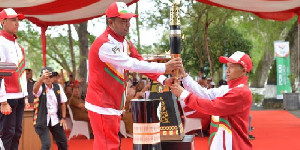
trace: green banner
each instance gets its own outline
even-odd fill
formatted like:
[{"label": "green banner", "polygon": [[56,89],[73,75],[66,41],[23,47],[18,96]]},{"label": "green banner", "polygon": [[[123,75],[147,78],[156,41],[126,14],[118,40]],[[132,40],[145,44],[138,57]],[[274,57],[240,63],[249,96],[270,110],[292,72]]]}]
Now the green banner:
[{"label": "green banner", "polygon": [[277,79],[277,99],[283,99],[283,93],[291,93],[291,85],[290,81],[288,77],[290,74],[290,65],[289,46],[289,42],[276,41],[274,43],[276,58]]}]

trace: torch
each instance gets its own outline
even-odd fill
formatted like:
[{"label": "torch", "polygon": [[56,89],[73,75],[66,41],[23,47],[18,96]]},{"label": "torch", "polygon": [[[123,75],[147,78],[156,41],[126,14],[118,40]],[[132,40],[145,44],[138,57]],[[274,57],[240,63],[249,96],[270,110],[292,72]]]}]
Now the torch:
[{"label": "torch", "polygon": [[[170,44],[171,56],[172,58],[176,58],[180,57],[181,47],[181,35],[180,22],[180,18],[179,13],[180,15],[180,9],[178,5],[180,4],[180,0],[178,0],[173,3],[170,10]],[[175,70],[175,77],[178,78],[179,78],[178,71],[179,73],[179,70]]]}]

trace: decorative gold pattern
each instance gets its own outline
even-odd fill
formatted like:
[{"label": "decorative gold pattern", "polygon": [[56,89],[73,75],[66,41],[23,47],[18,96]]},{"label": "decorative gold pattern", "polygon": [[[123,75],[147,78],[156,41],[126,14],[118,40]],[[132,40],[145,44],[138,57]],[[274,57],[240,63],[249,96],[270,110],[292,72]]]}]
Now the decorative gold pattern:
[{"label": "decorative gold pattern", "polygon": [[180,133],[183,133],[183,126],[182,121],[179,126],[180,130]]},{"label": "decorative gold pattern", "polygon": [[168,113],[166,109],[165,103],[162,98],[163,97],[160,97],[161,101],[161,114],[160,123],[170,123],[169,117]]},{"label": "decorative gold pattern", "polygon": [[167,131],[176,130],[179,128],[176,126],[161,126],[160,129],[162,131]]},{"label": "decorative gold pattern", "polygon": [[166,135],[179,135],[178,132],[178,130],[174,130],[170,131],[161,131],[160,134],[165,136]]},{"label": "decorative gold pattern", "polygon": [[170,25],[180,25],[180,14],[179,16],[180,12],[180,7],[178,7],[176,3],[173,3],[172,7],[171,5],[170,16]]}]

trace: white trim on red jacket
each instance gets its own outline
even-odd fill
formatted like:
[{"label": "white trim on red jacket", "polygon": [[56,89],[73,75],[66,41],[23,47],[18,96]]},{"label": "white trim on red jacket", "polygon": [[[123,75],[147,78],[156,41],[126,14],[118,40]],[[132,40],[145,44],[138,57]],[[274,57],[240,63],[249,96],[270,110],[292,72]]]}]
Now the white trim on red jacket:
[{"label": "white trim on red jacket", "polygon": [[[1,62],[8,62],[15,63],[17,66],[21,60],[22,60],[24,55],[23,54],[22,50],[17,41],[16,39],[15,42],[9,40],[2,36],[0,36],[0,54]],[[21,74],[20,80],[21,88],[22,92],[16,93],[6,93],[5,88],[5,84],[1,85],[0,96],[0,102],[8,101],[6,100],[9,99],[16,99],[23,98],[28,95],[27,89],[27,85],[26,74],[24,71],[22,75]],[[5,82],[5,79],[2,79],[2,82]]]},{"label": "white trim on red jacket", "polygon": [[[249,112],[251,107],[252,99],[251,91],[249,89],[246,84],[247,80],[246,75],[237,79],[228,82],[229,85],[219,87],[207,90],[206,88],[202,88],[197,82],[193,81],[191,77],[187,77],[182,80],[184,86],[186,90],[181,93],[180,98],[182,106],[191,108],[195,110],[188,112],[189,113],[193,113],[197,110],[201,113],[217,115],[222,115],[220,116],[212,116],[212,123],[216,123],[223,122],[219,124],[214,124],[214,126],[218,126],[217,130],[211,137],[210,149],[222,149],[226,146],[226,149],[235,149],[239,148],[246,149],[251,149],[251,142],[247,141],[248,135],[247,121],[249,121]],[[229,125],[224,125],[224,119],[225,117],[225,123],[227,120]],[[230,102],[228,101],[230,98]],[[231,126],[230,128],[227,127]]]},{"label": "white trim on red jacket", "polygon": [[[106,63],[111,66],[114,71],[121,76],[124,74],[124,69],[127,70],[134,72],[145,73],[164,73],[166,69],[165,64],[166,63],[158,63],[152,62],[150,63],[146,61],[141,61],[135,58],[130,57],[128,54],[128,43],[124,39],[123,43],[118,41],[112,36],[108,33],[108,41],[103,44],[100,48],[98,52],[99,58],[102,62]],[[110,115],[120,115],[122,114],[122,110],[118,110],[113,108],[107,108],[91,104],[91,103],[87,102],[86,101],[85,106],[88,110],[95,112],[99,114]],[[163,75],[161,75],[156,79],[163,85],[163,81],[167,78]],[[126,96],[124,96],[124,103],[126,100]]]},{"label": "white trim on red jacket", "polygon": [[[100,48],[99,53],[99,57],[103,62],[111,64],[113,68],[117,70],[120,74],[124,74],[124,69],[127,70],[134,72],[145,73],[164,73],[166,68],[164,63],[150,63],[146,61],[139,61],[138,59],[130,57],[128,54],[127,49],[127,43],[125,39],[123,43],[119,42],[109,35],[108,37],[109,41],[109,42],[104,43]],[[116,49],[113,52],[112,49]]]}]

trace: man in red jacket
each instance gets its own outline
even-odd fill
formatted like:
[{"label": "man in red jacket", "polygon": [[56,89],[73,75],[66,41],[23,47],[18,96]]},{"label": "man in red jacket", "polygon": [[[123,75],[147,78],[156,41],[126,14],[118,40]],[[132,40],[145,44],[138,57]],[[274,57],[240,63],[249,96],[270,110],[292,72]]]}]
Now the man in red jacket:
[{"label": "man in red jacket", "polygon": [[236,149],[248,150],[253,148],[248,138],[249,118],[249,114],[252,102],[252,94],[250,90],[247,86],[247,74],[252,70],[252,62],[249,56],[243,52],[237,51],[229,57],[220,56],[219,61],[222,63],[227,63],[227,68],[226,72],[228,85],[222,86],[218,88],[207,89],[200,86],[182,70],[184,78],[182,80],[184,88],[176,84],[171,85],[172,92],[180,99],[183,107],[188,107],[200,113],[212,115],[209,142],[210,149]]},{"label": "man in red jacket", "polygon": [[131,17],[137,17],[137,15],[129,12],[125,3],[121,2],[113,2],[108,8],[106,12],[107,24],[107,28],[104,33],[99,36],[93,43],[89,52],[89,63],[88,86],[85,106],[87,109],[94,135],[94,150],[115,150],[119,149],[120,143],[118,134],[120,127],[121,116],[126,100],[126,84],[128,73],[128,71],[143,73],[153,80],[158,81],[162,84],[168,82],[168,79],[161,73],[170,72],[175,69],[178,69],[182,67],[182,62],[180,58],[172,60],[166,63],[149,63],[144,61],[130,41],[126,41],[125,37],[129,31]]}]

